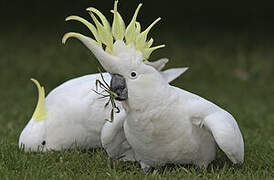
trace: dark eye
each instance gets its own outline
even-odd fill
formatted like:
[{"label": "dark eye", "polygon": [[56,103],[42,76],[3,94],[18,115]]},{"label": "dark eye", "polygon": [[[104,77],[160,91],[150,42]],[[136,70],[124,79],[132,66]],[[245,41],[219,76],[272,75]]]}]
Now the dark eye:
[{"label": "dark eye", "polygon": [[136,75],[136,72],[132,71],[134,72],[131,72],[131,77],[134,77],[132,78],[136,77],[137,73]]},{"label": "dark eye", "polygon": [[46,143],[46,141],[42,141],[41,145],[42,143],[43,147]]}]

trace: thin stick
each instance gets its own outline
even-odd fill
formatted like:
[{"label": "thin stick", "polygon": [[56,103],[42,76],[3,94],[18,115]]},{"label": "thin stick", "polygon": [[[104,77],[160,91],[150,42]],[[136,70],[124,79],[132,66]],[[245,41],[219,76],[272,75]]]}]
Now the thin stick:
[{"label": "thin stick", "polygon": [[[105,80],[103,76],[102,72],[99,67],[98,70],[100,74],[101,78],[103,82],[101,82],[98,78],[95,83],[96,85],[96,90],[91,90],[93,91],[97,94],[101,96],[99,99],[108,98],[109,98],[105,105],[104,104],[105,109],[110,103],[112,107],[111,109],[110,116],[110,120],[108,119],[104,119],[110,122],[113,122],[114,118],[114,113],[119,113],[120,111],[120,110],[117,106],[115,102],[115,98],[119,96],[115,93],[116,92],[111,91],[110,87],[106,81]],[[98,85],[101,89],[102,87],[102,92],[98,92]],[[107,94],[102,94],[105,93]]]}]

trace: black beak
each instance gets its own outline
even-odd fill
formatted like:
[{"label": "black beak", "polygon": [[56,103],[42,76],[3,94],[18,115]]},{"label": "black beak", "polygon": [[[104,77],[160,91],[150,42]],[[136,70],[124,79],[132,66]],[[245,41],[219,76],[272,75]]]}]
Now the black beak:
[{"label": "black beak", "polygon": [[112,77],[110,83],[110,90],[117,94],[119,96],[115,98],[116,100],[123,101],[128,99],[128,90],[126,85],[126,81],[123,76],[122,76],[118,74],[112,74]]}]

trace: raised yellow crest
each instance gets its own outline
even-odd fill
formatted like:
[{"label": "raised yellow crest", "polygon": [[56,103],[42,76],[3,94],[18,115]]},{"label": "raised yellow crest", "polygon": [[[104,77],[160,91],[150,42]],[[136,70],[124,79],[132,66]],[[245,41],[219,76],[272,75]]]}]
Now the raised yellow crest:
[{"label": "raised yellow crest", "polygon": [[[73,20],[79,21],[85,25],[90,30],[94,37],[93,41],[100,47],[103,48],[102,44],[106,46],[105,51],[112,54],[112,50],[114,42],[118,40],[124,40],[127,45],[134,44],[136,50],[139,50],[143,55],[143,59],[147,60],[153,51],[160,48],[164,47],[166,45],[162,45],[151,47],[153,43],[153,39],[147,40],[147,35],[150,30],[161,18],[156,19],[147,29],[141,32],[141,27],[140,23],[136,21],[138,13],[142,5],[143,4],[139,4],[135,12],[131,21],[127,27],[126,27],[122,17],[117,10],[118,1],[116,0],[114,3],[114,10],[110,10],[114,14],[113,19],[112,28],[110,25],[105,16],[98,10],[92,7],[86,9],[89,13],[95,24],[95,26],[86,20],[78,16],[70,16],[66,18],[66,21]],[[63,35],[62,43],[65,44],[66,40],[70,37],[76,37],[80,35],[79,33],[70,32]],[[96,15],[100,18],[101,24],[95,16]]]},{"label": "raised yellow crest", "polygon": [[39,122],[45,119],[46,119],[47,115],[47,113],[45,107],[45,94],[44,87],[41,87],[38,81],[32,78],[31,77],[31,81],[36,85],[38,92],[38,101],[34,112],[32,117],[32,119],[33,117],[35,122]]}]

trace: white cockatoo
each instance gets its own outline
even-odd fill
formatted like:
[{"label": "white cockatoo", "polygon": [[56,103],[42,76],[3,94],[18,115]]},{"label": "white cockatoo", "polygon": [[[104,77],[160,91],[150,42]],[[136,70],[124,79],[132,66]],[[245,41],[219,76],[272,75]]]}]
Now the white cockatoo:
[{"label": "white cockatoo", "polygon": [[[87,75],[67,81],[50,92],[45,99],[45,95],[44,88],[40,86],[39,82],[33,79],[32,80],[36,85],[39,93],[37,106],[31,119],[21,133],[19,140],[19,146],[24,147],[25,151],[56,150],[68,149],[76,146],[82,149],[101,147],[101,139],[100,141],[101,130],[106,121],[105,119],[109,119],[110,113],[110,107],[103,107],[109,99],[100,99],[101,96],[94,92],[96,88],[96,81],[101,79],[100,73]],[[166,79],[169,82],[173,80],[179,76],[184,72],[185,68],[175,68],[160,72]],[[160,59],[153,64],[157,69],[162,69],[168,60],[166,59]],[[109,83],[111,76],[107,73],[101,73],[105,81]],[[119,116],[126,113],[121,105],[118,101],[117,105],[120,110]],[[100,86],[97,91],[101,91]]]},{"label": "white cockatoo", "polygon": [[[97,58],[100,63],[106,71],[112,74],[111,85],[111,89],[120,97],[116,100],[121,100],[126,113],[122,120],[110,124],[108,128],[116,138],[112,138],[110,134],[104,136],[102,133],[102,140],[108,149],[108,154],[116,156],[119,148],[119,142],[123,149],[122,154],[126,156],[126,159],[138,161],[145,170],[151,167],[164,165],[168,163],[183,164],[194,164],[202,168],[206,168],[210,162],[215,159],[216,151],[216,143],[219,147],[233,163],[242,163],[244,160],[244,145],[242,136],[239,128],[233,116],[218,106],[196,95],[176,87],[169,85],[163,77],[147,60],[152,51],[164,46],[151,47],[153,40],[147,41],[147,35],[152,26],[159,20],[159,18],[155,21],[145,30],[141,32],[140,25],[136,20],[141,4],[137,8],[131,21],[127,27],[117,11],[117,1],[115,1],[113,13],[114,17],[112,29],[104,16],[95,8],[87,8],[97,28],[82,19],[78,19],[88,26],[91,30],[95,39],[76,33],[71,32],[66,34],[63,38],[63,43],[70,37],[74,37],[80,40]],[[113,146],[108,146],[108,141],[113,141]],[[101,19],[101,23],[96,19],[95,14]],[[111,148],[117,152],[112,153]],[[108,136],[112,140],[107,140]]]}]

